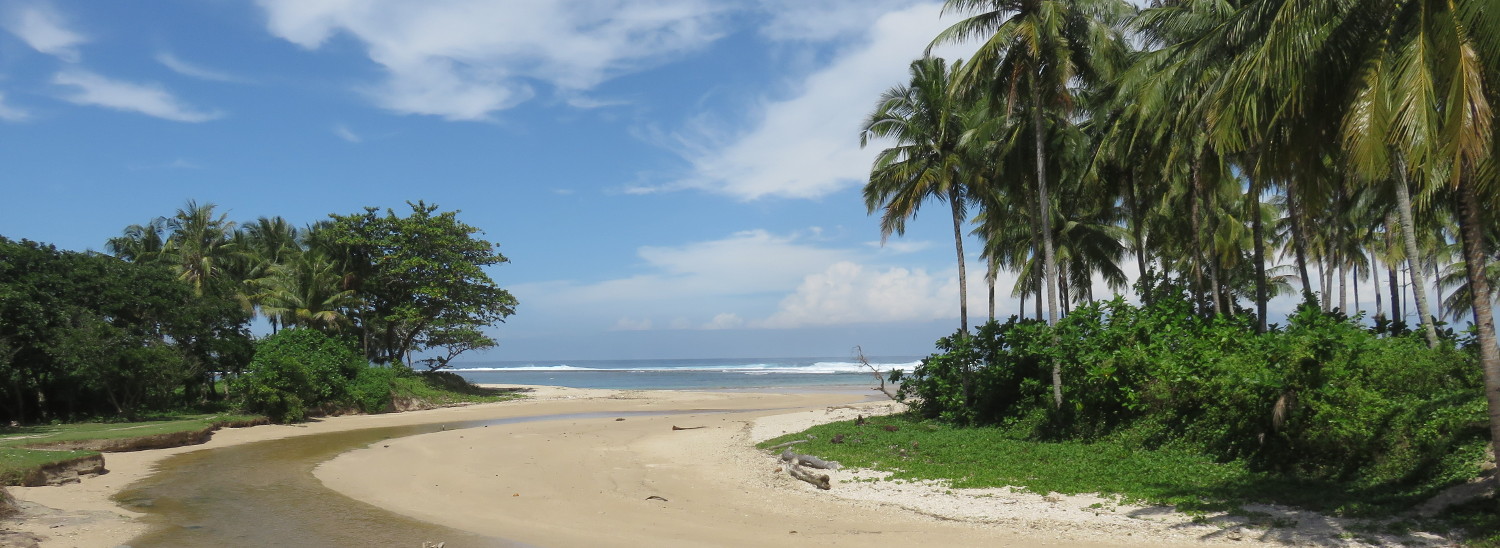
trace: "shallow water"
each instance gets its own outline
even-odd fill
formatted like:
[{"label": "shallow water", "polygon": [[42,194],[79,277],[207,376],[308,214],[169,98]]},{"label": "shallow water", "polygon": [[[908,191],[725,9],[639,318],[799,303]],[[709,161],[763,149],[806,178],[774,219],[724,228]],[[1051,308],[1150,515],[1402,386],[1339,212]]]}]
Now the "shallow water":
[{"label": "shallow water", "polygon": [[125,507],[144,513],[149,532],[127,543],[134,548],[203,546],[222,547],[307,546],[422,546],[423,542],[446,542],[449,548],[517,546],[521,544],[421,522],[355,500],[324,487],[311,473],[316,466],[340,454],[384,440],[438,431],[533,421],[713,412],[687,410],[675,412],[621,412],[548,415],[456,423],[377,428],[280,439],[180,454],[162,461],[157,472],[114,497]]}]

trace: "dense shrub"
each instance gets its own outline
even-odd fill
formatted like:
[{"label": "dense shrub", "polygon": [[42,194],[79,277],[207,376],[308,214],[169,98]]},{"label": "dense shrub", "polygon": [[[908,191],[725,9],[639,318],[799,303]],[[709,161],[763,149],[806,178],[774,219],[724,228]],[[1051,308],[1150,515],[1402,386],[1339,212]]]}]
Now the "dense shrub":
[{"label": "dense shrub", "polygon": [[311,329],[287,329],[274,334],[257,344],[255,355],[244,374],[234,379],[233,388],[248,411],[265,414],[276,421],[293,422],[304,420],[309,409],[344,401],[348,395],[349,383],[368,367],[349,345]]},{"label": "dense shrub", "polygon": [[[1374,485],[1449,481],[1467,475],[1483,450],[1485,411],[1480,372],[1471,353],[1449,340],[1432,349],[1416,334],[1369,329],[1353,319],[1302,306],[1284,327],[1257,335],[1248,317],[1205,319],[1191,313],[1191,303],[1179,293],[1158,291],[1150,306],[1136,306],[1119,298],[1081,306],[1051,328],[1034,321],[989,322],[971,335],[962,332],[938,341],[939,350],[901,380],[917,414],[959,424],[1036,424],[1030,436],[1040,439],[1095,439],[1107,436],[1130,436],[1146,447],[1180,444],[1226,460],[1242,459],[1257,467],[1304,477]],[[1064,402],[1059,410],[1052,407],[1051,364],[1061,365]]]},{"label": "dense shrub", "polygon": [[371,364],[359,371],[349,386],[350,401],[364,413],[381,413],[390,410],[392,402],[392,393],[399,377],[414,374],[409,369],[400,365],[384,366]]}]

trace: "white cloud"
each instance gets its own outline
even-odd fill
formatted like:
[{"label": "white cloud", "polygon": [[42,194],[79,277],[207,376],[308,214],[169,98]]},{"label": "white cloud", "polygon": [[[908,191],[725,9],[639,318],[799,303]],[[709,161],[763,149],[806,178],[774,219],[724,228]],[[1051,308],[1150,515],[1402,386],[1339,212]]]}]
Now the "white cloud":
[{"label": "white cloud", "polygon": [[88,42],[87,37],[66,27],[64,18],[49,5],[44,3],[16,4],[5,15],[3,22],[5,28],[33,48],[42,53],[55,56],[69,63],[79,62],[80,56],[76,46]]},{"label": "white cloud", "polygon": [[736,314],[732,313],[722,313],[713,317],[709,322],[702,326],[702,328],[708,330],[729,329],[733,329],[741,327],[745,325],[745,321]]},{"label": "white cloud", "polygon": [[855,2],[812,1],[804,0],[759,0],[759,8],[771,16],[761,30],[761,34],[772,40],[822,41],[835,39],[863,33],[881,16],[896,9],[914,4],[913,0],[863,0]]},{"label": "white cloud", "polygon": [[169,52],[161,52],[156,55],[155,59],[169,69],[182,75],[204,80],[235,83],[245,82],[245,79],[229,73],[204,67],[181,59]]},{"label": "white cloud", "polygon": [[363,142],[363,138],[343,124],[336,124],[332,130],[335,135],[344,140],[350,143],[359,143]]},{"label": "white cloud", "polygon": [[509,108],[534,96],[527,79],[542,81],[565,92],[586,90],[615,75],[657,63],[673,55],[703,46],[719,37],[716,21],[724,7],[710,0],[582,0],[550,2],[494,2],[486,0],[454,0],[413,3],[399,0],[355,1],[258,0],[267,13],[270,33],[309,49],[315,49],[336,34],[345,33],[364,44],[369,58],[386,69],[387,81],[363,89],[379,106],[401,113],[434,115],[453,120],[484,120],[493,112]]},{"label": "white cloud", "polygon": [[0,92],[0,120],[11,122],[19,122],[24,121],[30,118],[30,114],[28,111],[6,104],[4,94]]},{"label": "white cloud", "polygon": [[[772,328],[790,328],[821,325],[931,320],[958,316],[955,302],[958,295],[956,279],[931,275],[923,269],[889,268],[877,269],[850,262],[840,262],[819,273],[807,276],[794,293],[782,300],[777,311],[757,325]],[[976,317],[971,307],[971,317]]]},{"label": "white cloud", "polygon": [[932,247],[933,242],[929,241],[917,241],[891,240],[884,242],[876,241],[866,242],[867,246],[883,250],[891,253],[900,254],[905,254],[923,251]]},{"label": "white cloud", "polygon": [[166,90],[155,84],[140,84],[110,79],[100,75],[79,69],[69,69],[55,74],[53,84],[74,88],[70,93],[66,93],[62,98],[76,104],[98,106],[120,110],[140,113],[169,120],[185,122],[202,122],[222,117],[222,113],[215,111],[204,111],[182,102]]},{"label": "white cloud", "polygon": [[[720,142],[711,129],[692,128],[678,138],[692,167],[692,174],[675,183],[654,189],[636,188],[633,192],[700,187],[748,201],[769,196],[796,198],[817,198],[861,183],[867,176],[879,144],[861,150],[858,143],[859,127],[882,91],[906,79],[909,61],[921,56],[932,39],[953,21],[940,19],[941,4],[928,3],[886,13],[875,19],[864,40],[839,52],[827,66],[810,74],[796,87],[801,91],[790,99],[767,101],[759,107],[762,114],[753,128],[722,146],[701,147],[687,143]],[[956,47],[933,52],[947,57],[972,51],[972,47]]]}]

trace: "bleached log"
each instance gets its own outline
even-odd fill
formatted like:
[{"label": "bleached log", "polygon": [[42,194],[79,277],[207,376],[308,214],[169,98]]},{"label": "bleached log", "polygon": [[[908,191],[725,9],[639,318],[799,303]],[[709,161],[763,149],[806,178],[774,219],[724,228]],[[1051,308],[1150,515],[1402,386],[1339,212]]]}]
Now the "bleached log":
[{"label": "bleached log", "polygon": [[793,445],[810,441],[809,439],[803,439],[799,440],[790,441],[768,447],[767,450],[772,451],[783,448]]},{"label": "bleached log", "polygon": [[820,469],[836,470],[841,469],[841,464],[835,461],[827,461],[811,455],[797,454],[788,449],[779,455],[782,461]]},{"label": "bleached log", "polygon": [[824,474],[815,474],[804,469],[799,466],[794,462],[790,462],[785,465],[788,474],[799,480],[807,482],[822,490],[831,490],[830,476]]}]

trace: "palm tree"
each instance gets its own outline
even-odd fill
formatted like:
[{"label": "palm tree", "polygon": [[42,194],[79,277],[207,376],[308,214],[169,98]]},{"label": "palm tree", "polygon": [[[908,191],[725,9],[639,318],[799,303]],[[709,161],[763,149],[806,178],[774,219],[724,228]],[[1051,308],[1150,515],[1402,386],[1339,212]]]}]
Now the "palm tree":
[{"label": "palm tree", "polygon": [[915,216],[922,204],[931,199],[949,202],[958,261],[961,331],[967,331],[967,297],[962,225],[966,218],[966,209],[982,177],[972,152],[965,148],[964,135],[985,119],[983,107],[966,95],[953,93],[951,83],[964,64],[959,60],[950,66],[941,58],[926,57],[910,63],[910,83],[893,87],[882,94],[875,109],[864,121],[860,141],[863,148],[873,139],[889,139],[896,145],[882,150],[874,162],[869,181],[863,191],[866,206],[871,213],[881,209],[882,238],[904,233],[906,221]]},{"label": "palm tree", "polygon": [[179,278],[192,286],[196,294],[201,296],[211,281],[223,275],[230,262],[232,249],[231,238],[235,224],[227,219],[227,214],[214,215],[215,204],[198,205],[195,201],[189,201],[184,208],[178,210],[174,216],[167,219],[166,225],[172,232],[166,247],[167,251],[175,260],[175,267]]},{"label": "palm tree", "polygon": [[121,236],[109,239],[105,245],[113,256],[132,262],[146,262],[159,260],[163,258],[167,243],[166,241],[167,231],[165,218],[158,217],[143,225],[129,225],[123,232]]},{"label": "palm tree", "polygon": [[[1058,124],[1066,123],[1074,100],[1070,87],[1075,79],[1087,84],[1104,80],[1106,72],[1123,61],[1124,51],[1121,24],[1132,8],[1121,0],[947,0],[943,12],[953,11],[972,15],[946,29],[933,40],[932,45],[978,39],[984,41],[958,81],[966,89],[990,89],[992,101],[1004,104],[1006,112],[1022,106],[1031,114],[1036,175],[1036,211],[1040,224],[1043,271],[1048,293],[1048,324],[1055,324],[1058,317],[1058,264],[1050,220],[1053,209],[1048,190],[1046,138],[1048,117]],[[1060,363],[1053,366],[1054,408],[1062,408]]]}]

